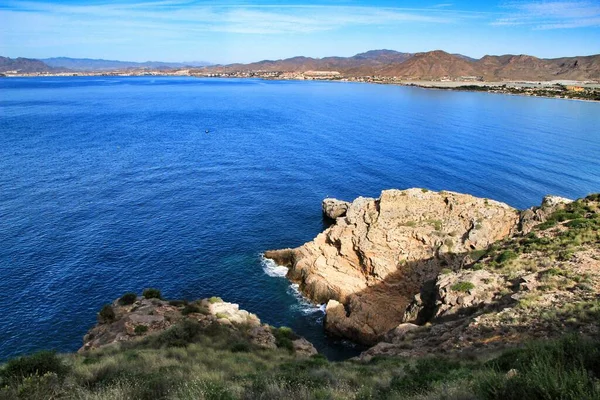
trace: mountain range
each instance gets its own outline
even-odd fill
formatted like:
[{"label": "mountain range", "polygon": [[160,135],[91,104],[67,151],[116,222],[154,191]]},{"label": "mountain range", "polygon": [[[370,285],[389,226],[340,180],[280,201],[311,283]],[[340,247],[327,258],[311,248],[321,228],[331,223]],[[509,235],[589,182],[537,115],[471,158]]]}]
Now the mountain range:
[{"label": "mountain range", "polygon": [[568,57],[552,59],[543,59],[527,55],[507,55],[497,56],[487,55],[478,60],[459,54],[451,54],[440,50],[417,53],[404,53],[391,50],[373,50],[350,57],[331,57],[321,58],[297,57],[274,61],[266,60],[249,64],[234,64],[222,66],[213,66],[207,69],[222,72],[251,71],[269,71],[302,72],[314,70],[335,70],[346,76],[365,76],[372,75],[410,79],[430,79],[470,77],[480,77],[487,81],[515,79],[524,80],[600,80],[600,55]]},{"label": "mountain range", "polygon": [[201,61],[183,62],[162,62],[156,61],[136,62],[98,59],[59,57],[52,58],[40,59],[46,64],[51,67],[60,67],[78,71],[100,71],[120,69],[140,68],[157,69],[167,69],[191,67],[201,67],[210,65],[210,63]]},{"label": "mountain range", "polygon": [[446,78],[477,77],[487,81],[510,80],[600,80],[600,55],[581,56],[545,59],[527,55],[503,55],[499,56],[487,55],[479,59],[475,59],[459,54],[452,54],[439,50],[416,53],[408,53],[389,50],[372,50],[349,57],[336,57],[314,58],[301,56],[278,60],[267,60],[246,64],[211,65],[205,62],[188,62],[180,63],[158,62],[131,62],[95,59],[79,59],[62,57],[39,60],[23,58],[12,59],[0,56],[0,72],[12,71],[27,72],[54,72],[67,70],[88,72],[124,69],[174,69],[194,67],[206,72],[223,73],[231,73],[251,71],[299,73],[309,71],[337,71],[346,76],[370,76],[397,77],[403,79],[421,79],[426,80]]}]

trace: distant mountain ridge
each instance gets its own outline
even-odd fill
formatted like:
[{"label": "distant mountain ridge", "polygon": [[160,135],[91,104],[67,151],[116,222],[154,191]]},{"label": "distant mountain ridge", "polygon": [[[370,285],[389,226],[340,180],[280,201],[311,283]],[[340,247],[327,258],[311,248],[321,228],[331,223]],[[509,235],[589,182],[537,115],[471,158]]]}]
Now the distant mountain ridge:
[{"label": "distant mountain ridge", "polygon": [[441,50],[415,53],[409,53],[382,49],[372,50],[349,57],[333,57],[315,58],[299,56],[280,60],[264,60],[247,64],[210,65],[205,62],[184,62],[178,63],[149,61],[140,63],[123,61],[96,59],[82,59],[61,57],[38,60],[23,58],[12,59],[0,56],[0,72],[15,71],[22,73],[74,71],[89,72],[98,72],[122,69],[144,69],[160,70],[190,68],[202,68],[198,72],[225,73],[250,72],[280,72],[301,73],[309,71],[338,71],[342,76],[351,77],[369,76],[396,77],[402,79],[422,80],[457,79],[468,77],[491,81],[514,80],[600,80],[600,55],[581,56],[544,59],[526,55],[487,55],[479,59],[475,59],[459,54],[451,54]]},{"label": "distant mountain ridge", "polygon": [[335,70],[346,76],[364,76],[373,75],[411,79],[431,79],[473,77],[479,77],[485,80],[596,80],[600,79],[600,55],[568,57],[552,59],[543,59],[526,55],[507,55],[495,56],[487,55],[478,60],[459,54],[451,54],[441,50],[416,53],[404,53],[391,50],[372,50],[349,57],[327,57],[323,58],[297,57],[280,60],[268,60],[247,64],[234,64],[209,67],[206,69],[221,72],[254,71],[306,72],[312,70]]},{"label": "distant mountain ridge", "polygon": [[135,68],[166,69],[192,67],[203,67],[211,64],[203,61],[181,62],[165,62],[155,61],[137,62],[99,59],[60,57],[41,59],[41,61],[52,67],[60,67],[70,69],[76,71],[103,71],[119,69]]},{"label": "distant mountain ridge", "polygon": [[49,66],[43,62],[39,60],[35,59],[23,58],[19,57],[14,59],[0,56],[0,72],[16,71],[22,73],[50,72],[59,72],[60,70],[55,69]]}]

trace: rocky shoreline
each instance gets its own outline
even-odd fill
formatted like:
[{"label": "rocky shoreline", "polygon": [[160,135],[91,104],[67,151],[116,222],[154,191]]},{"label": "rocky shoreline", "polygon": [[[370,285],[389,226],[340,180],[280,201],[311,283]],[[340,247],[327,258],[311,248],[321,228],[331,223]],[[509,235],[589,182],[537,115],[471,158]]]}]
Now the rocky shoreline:
[{"label": "rocky shoreline", "polygon": [[[563,301],[581,302],[583,308],[597,300],[600,286],[600,251],[593,239],[599,233],[588,227],[582,233],[560,223],[566,216],[577,219],[577,226],[596,223],[598,202],[592,197],[576,201],[548,195],[539,207],[519,211],[503,203],[452,192],[434,192],[424,189],[384,190],[378,199],[359,197],[351,203],[330,199],[323,200],[324,217],[335,219],[335,223],[311,241],[297,248],[267,251],[264,256],[288,268],[287,278],[299,284],[301,292],[313,302],[327,304],[324,326],[328,333],[375,347],[364,353],[360,358],[368,358],[378,354],[415,355],[435,351],[497,343],[502,346],[522,341],[527,337],[563,332],[555,321],[540,321],[534,317],[551,311]],[[498,314],[529,321],[530,327],[511,328],[512,336],[502,336],[505,325],[498,322]],[[549,274],[559,275],[564,288],[555,287],[551,294],[540,292],[536,288],[548,290]],[[555,248],[550,245],[569,248],[568,259],[553,263]],[[592,235],[592,240],[583,245],[578,237],[571,246],[563,237]],[[402,340],[421,336],[420,344],[408,346]],[[576,274],[584,274],[587,284],[577,287]],[[523,240],[535,247],[536,252],[522,251]],[[537,313],[519,305],[534,302]],[[596,332],[594,326],[580,329]]]}]

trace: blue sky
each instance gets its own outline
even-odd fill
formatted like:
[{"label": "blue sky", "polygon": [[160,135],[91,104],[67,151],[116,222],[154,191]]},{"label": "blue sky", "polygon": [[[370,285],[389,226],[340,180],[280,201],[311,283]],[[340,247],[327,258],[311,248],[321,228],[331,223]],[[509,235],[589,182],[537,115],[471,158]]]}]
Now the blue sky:
[{"label": "blue sky", "polygon": [[415,52],[439,49],[479,58],[486,54],[528,54],[540,57],[552,57],[600,54],[600,0],[552,1],[369,1],[365,0],[295,1],[254,1],[108,0],[100,1],[3,0],[0,4],[0,56],[42,58],[60,56],[129,60],[194,61],[201,60],[219,63],[244,62],[283,58],[299,55],[321,57],[333,55],[348,56],[367,50],[384,48],[408,52]]}]

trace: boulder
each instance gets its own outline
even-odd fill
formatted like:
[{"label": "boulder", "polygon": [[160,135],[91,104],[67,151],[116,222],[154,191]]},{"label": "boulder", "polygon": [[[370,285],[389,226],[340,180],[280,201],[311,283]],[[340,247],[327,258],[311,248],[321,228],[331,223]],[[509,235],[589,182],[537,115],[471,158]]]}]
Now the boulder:
[{"label": "boulder", "polygon": [[339,200],[332,198],[325,198],[322,203],[322,209],[324,216],[330,219],[334,220],[345,215],[351,203],[344,201]]},{"label": "boulder", "polygon": [[307,340],[303,338],[298,338],[300,339],[293,340],[292,343],[293,348],[296,355],[302,357],[309,357],[318,354],[318,353],[314,346]]}]

